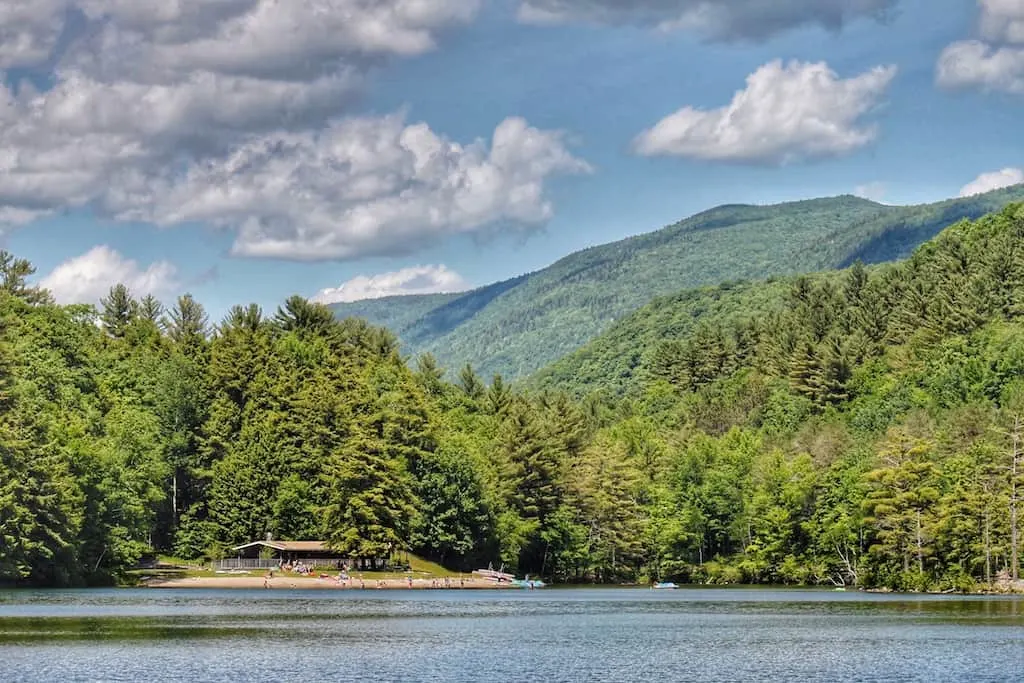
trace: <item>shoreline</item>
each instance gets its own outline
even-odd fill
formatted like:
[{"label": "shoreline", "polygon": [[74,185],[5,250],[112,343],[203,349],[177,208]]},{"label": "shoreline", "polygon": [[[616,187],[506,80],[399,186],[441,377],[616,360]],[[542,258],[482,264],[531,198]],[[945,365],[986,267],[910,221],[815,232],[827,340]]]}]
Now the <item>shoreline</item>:
[{"label": "shoreline", "polygon": [[[366,579],[362,582],[357,578],[341,583],[333,578],[318,578],[283,576],[278,575],[271,579],[266,579],[262,576],[216,576],[167,578],[151,577],[141,581],[134,587],[161,589],[247,589],[330,590],[504,590],[521,587],[506,583],[499,584],[485,579],[465,577],[461,579],[449,577],[449,585],[444,585],[444,579],[413,579],[411,586],[407,579],[398,578],[378,579],[374,578]],[[988,590],[964,592],[916,591],[906,592],[894,591],[882,588],[850,588],[839,592],[902,595],[999,596],[1021,596],[1024,592],[1003,587],[1003,590]],[[683,584],[679,590],[712,588],[723,589],[781,588],[777,586]],[[619,586],[596,586],[592,587],[645,588],[636,584]],[[811,588],[791,586],[786,588],[797,590]],[[814,587],[822,592],[830,590],[825,587]],[[570,586],[576,588],[589,586]]]},{"label": "shoreline", "polygon": [[510,584],[498,584],[482,579],[450,579],[450,583],[446,586],[443,579],[412,579],[412,585],[405,579],[367,579],[361,583],[358,578],[342,583],[334,579],[292,577],[288,576],[279,576],[269,579],[259,576],[218,576],[214,577],[152,578],[140,582],[138,587],[161,589],[272,589],[363,590],[474,590],[515,588]]}]

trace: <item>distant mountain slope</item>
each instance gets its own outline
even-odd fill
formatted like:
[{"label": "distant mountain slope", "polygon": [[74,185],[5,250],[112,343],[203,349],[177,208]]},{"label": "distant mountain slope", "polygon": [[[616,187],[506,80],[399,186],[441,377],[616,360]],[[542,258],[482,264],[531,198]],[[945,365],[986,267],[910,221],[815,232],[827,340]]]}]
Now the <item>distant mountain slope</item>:
[{"label": "distant mountain slope", "polygon": [[719,325],[747,321],[753,312],[763,315],[783,309],[794,276],[758,282],[728,283],[718,286],[684,290],[676,294],[657,298],[575,351],[540,370],[525,381],[533,388],[561,390],[580,397],[596,391],[602,391],[615,396],[629,396],[643,387],[653,352],[665,341],[685,338],[693,334],[702,325]]},{"label": "distant mountain slope", "polygon": [[706,211],[661,230],[573,253],[543,270],[462,294],[398,297],[333,306],[338,316],[361,316],[375,324],[389,326],[399,337],[407,354],[432,353],[450,370],[470,362],[485,378],[496,372],[510,378],[520,378],[571,352],[656,297],[699,286],[841,267],[860,259],[870,264],[906,257],[919,245],[959,218],[977,218],[1024,197],[1024,185],[982,195],[921,206],[902,207],[886,206],[851,196],[801,201],[768,206],[728,205]]}]

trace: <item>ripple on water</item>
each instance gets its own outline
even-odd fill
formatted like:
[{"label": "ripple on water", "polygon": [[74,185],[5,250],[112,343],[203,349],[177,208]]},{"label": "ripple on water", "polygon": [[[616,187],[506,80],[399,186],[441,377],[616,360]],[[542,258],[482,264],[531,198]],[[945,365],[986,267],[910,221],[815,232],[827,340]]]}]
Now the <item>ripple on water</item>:
[{"label": "ripple on water", "polygon": [[156,591],[136,590],[20,592],[0,593],[0,681],[122,681],[295,680],[473,681],[688,680],[711,681],[867,681],[1016,680],[1024,663],[1024,599],[873,595],[817,591],[723,590],[551,590],[518,592],[422,591],[319,592],[315,591]]}]

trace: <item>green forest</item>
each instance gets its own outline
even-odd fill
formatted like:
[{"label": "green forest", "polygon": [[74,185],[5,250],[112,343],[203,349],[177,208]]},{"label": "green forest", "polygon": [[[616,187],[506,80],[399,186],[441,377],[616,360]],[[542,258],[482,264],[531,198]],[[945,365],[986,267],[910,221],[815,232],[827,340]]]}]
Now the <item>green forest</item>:
[{"label": "green forest", "polygon": [[658,300],[593,343],[605,352],[587,355],[587,372],[551,371],[519,389],[497,375],[482,377],[467,364],[448,374],[431,354],[403,359],[394,334],[294,296],[273,312],[238,305],[216,325],[188,294],[167,306],[116,285],[99,307],[55,305],[48,293],[32,286],[33,266],[6,253],[0,254],[0,582],[49,586],[111,584],[154,551],[189,558],[221,556],[228,547],[258,538],[327,539],[335,549],[365,557],[408,550],[456,569],[497,565],[567,583],[675,582],[804,584],[909,590],[977,590],[1020,573],[1019,509],[1024,480],[1024,206],[1019,203],[979,220],[957,222],[901,262],[688,292]]},{"label": "green forest", "polygon": [[456,370],[469,362],[486,378],[498,373],[511,380],[523,379],[577,349],[658,296],[671,296],[686,288],[847,267],[859,259],[868,265],[905,258],[944,228],[964,218],[975,219],[1024,198],[1024,184],[979,195],[914,206],[888,206],[850,195],[767,205],[724,205],[705,211],[661,229],[573,253],[538,271],[463,293],[387,297],[331,306],[340,317],[358,316],[394,332],[406,354],[432,353],[442,365]]}]

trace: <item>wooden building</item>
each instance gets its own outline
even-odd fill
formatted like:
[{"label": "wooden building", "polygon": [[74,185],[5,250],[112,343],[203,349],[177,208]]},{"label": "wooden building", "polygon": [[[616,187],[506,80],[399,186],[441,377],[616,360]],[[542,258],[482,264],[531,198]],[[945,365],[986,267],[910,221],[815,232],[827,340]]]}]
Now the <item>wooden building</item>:
[{"label": "wooden building", "polygon": [[308,567],[324,567],[339,568],[345,564],[353,571],[373,571],[386,569],[388,564],[387,558],[352,558],[328,548],[324,541],[297,541],[259,540],[231,548],[234,557],[227,557],[215,563],[217,569],[241,569],[274,568],[282,564],[295,564],[300,563]]}]

